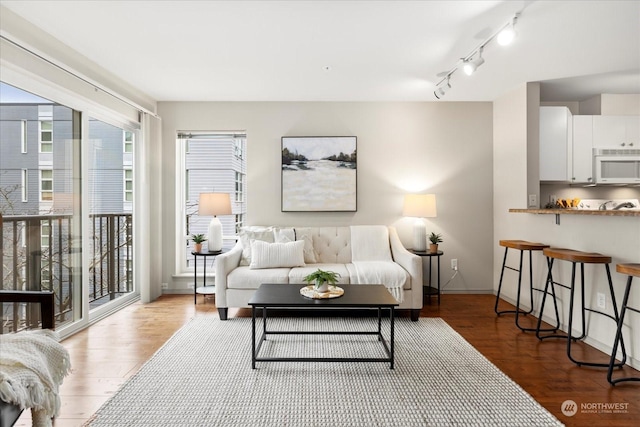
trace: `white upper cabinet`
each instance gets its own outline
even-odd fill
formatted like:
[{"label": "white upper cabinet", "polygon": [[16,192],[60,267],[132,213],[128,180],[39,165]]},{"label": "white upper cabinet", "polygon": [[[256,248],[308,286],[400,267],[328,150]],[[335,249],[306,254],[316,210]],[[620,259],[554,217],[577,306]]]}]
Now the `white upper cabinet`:
[{"label": "white upper cabinet", "polygon": [[572,139],[572,116],[568,108],[564,107],[548,106],[550,107],[540,107],[540,132],[539,130],[540,144],[539,148],[540,156],[540,181],[569,181],[569,173],[570,169],[569,156],[569,144]]},{"label": "white upper cabinet", "polygon": [[572,162],[572,171],[570,179],[571,183],[594,183],[593,168],[593,120],[594,116],[586,115],[583,116],[577,115],[573,117],[573,142],[570,149]]},{"label": "white upper cabinet", "polygon": [[640,149],[640,116],[593,116],[593,148],[601,148]]}]

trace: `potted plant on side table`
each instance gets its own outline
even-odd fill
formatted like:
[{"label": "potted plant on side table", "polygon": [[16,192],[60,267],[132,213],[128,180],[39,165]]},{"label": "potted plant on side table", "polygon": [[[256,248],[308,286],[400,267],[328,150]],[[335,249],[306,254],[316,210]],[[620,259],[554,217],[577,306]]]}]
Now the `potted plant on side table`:
[{"label": "potted plant on side table", "polygon": [[339,273],[330,271],[326,271],[319,269],[314,272],[304,277],[303,280],[308,283],[314,283],[314,289],[318,292],[327,292],[330,285],[335,285],[341,275]]},{"label": "potted plant on side table", "polygon": [[199,253],[202,251],[202,243],[207,240],[204,236],[204,234],[191,234],[191,239],[194,243],[194,252]]},{"label": "potted plant on side table", "polygon": [[432,231],[428,238],[430,242],[429,248],[429,252],[432,253],[437,253],[438,251],[438,243],[439,243],[443,242],[441,234],[433,232]]}]

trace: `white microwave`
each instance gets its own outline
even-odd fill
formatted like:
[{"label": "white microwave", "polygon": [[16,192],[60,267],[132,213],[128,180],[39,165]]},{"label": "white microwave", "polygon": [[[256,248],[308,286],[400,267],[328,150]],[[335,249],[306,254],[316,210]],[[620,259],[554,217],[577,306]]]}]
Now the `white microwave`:
[{"label": "white microwave", "polygon": [[596,183],[603,184],[640,184],[640,150],[636,149],[594,149],[594,166],[596,179]]}]

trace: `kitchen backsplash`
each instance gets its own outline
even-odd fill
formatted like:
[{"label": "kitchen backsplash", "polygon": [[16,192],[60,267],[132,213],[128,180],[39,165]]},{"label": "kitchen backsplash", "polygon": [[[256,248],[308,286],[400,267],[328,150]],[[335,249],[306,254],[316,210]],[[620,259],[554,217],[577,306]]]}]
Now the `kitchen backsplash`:
[{"label": "kitchen backsplash", "polygon": [[565,184],[540,184],[540,207],[543,207],[551,201],[552,195],[559,199],[571,199],[578,198],[582,200],[601,200],[605,201],[610,200],[640,199],[640,186],[625,186],[617,187],[613,186],[605,187],[588,187],[576,186],[572,187]]}]

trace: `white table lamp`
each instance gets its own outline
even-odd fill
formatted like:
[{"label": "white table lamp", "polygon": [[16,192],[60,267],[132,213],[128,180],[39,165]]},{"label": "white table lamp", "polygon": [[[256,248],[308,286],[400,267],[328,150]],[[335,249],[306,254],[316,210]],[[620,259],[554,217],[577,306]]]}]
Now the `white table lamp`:
[{"label": "white table lamp", "polygon": [[418,251],[426,251],[427,247],[426,226],[424,218],[429,218],[436,217],[436,200],[434,194],[410,194],[405,195],[403,211],[403,216],[412,217],[416,217],[417,219],[414,225],[413,250]]},{"label": "white table lamp", "polygon": [[219,215],[228,215],[232,214],[231,208],[230,195],[226,193],[200,193],[199,200],[199,216],[205,216],[214,215],[209,225],[208,232],[208,251],[213,252],[220,251],[223,245],[222,232],[222,225],[220,221],[217,217]]}]

